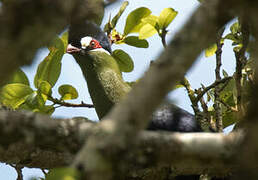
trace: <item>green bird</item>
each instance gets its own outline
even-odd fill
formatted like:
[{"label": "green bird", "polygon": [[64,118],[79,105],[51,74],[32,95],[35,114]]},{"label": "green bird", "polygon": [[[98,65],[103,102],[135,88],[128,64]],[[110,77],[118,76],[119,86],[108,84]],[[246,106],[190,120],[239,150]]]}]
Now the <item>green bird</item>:
[{"label": "green bird", "polygon": [[[116,61],[112,56],[112,53],[109,39],[103,31],[96,24],[86,21],[81,23],[71,24],[69,30],[69,44],[66,52],[72,54],[76,61],[79,65],[86,80],[89,92],[93,102],[95,109],[100,120],[109,112],[111,108],[123,98],[124,98],[131,88],[123,79],[122,74]],[[161,107],[154,112],[148,127],[149,130],[161,130],[187,132],[199,132],[202,130],[193,115],[186,111],[166,101]]]}]

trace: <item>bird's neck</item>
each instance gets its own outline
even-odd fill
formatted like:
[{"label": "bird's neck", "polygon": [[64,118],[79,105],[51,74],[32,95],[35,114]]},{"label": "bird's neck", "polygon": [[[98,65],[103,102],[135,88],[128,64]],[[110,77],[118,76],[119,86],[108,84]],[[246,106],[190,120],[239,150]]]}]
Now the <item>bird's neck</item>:
[{"label": "bird's neck", "polygon": [[[76,58],[78,63],[81,67],[82,71],[87,82],[89,92],[93,102],[94,106],[99,118],[100,119],[107,114],[114,104],[118,102],[129,92],[131,88],[127,83],[123,81],[121,73],[117,64],[115,60],[109,55],[103,52],[99,54],[101,52],[92,52],[88,57],[84,57]],[[94,61],[93,58],[97,58]],[[106,60],[108,57],[108,61]]]}]

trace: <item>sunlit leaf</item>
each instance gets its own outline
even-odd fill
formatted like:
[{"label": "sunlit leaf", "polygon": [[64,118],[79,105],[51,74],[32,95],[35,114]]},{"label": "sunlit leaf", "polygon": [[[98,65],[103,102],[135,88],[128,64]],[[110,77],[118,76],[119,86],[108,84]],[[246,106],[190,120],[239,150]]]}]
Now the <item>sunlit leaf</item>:
[{"label": "sunlit leaf", "polygon": [[148,41],[143,39],[139,39],[139,37],[135,36],[127,36],[124,40],[124,42],[128,45],[140,48],[148,48],[149,46]]},{"label": "sunlit leaf", "polygon": [[156,24],[158,24],[158,16],[152,15],[152,14],[142,19],[142,21],[144,24],[148,24],[147,23],[153,26],[154,27],[156,27]]},{"label": "sunlit leaf", "polygon": [[240,28],[241,30],[241,28],[238,22],[234,23],[233,25],[231,25],[230,29],[233,34],[235,34],[241,32]]},{"label": "sunlit leaf", "polygon": [[158,18],[158,22],[160,30],[161,29],[166,29],[171,22],[173,21],[176,16],[177,16],[178,12],[176,11],[172,8],[167,8],[163,9]]},{"label": "sunlit leaf", "polygon": [[0,94],[0,101],[3,105],[8,106],[14,109],[18,108],[22,103],[24,103],[28,95],[30,95],[33,91],[29,86],[24,84],[18,83],[14,83],[12,84],[8,84],[3,87]]},{"label": "sunlit leaf", "polygon": [[133,61],[129,55],[127,53],[120,49],[118,49],[114,51],[112,55],[114,57],[118,64],[121,71],[124,72],[130,72],[134,69],[134,65]]},{"label": "sunlit leaf", "polygon": [[25,104],[29,107],[31,107],[29,108],[33,111],[37,110],[35,111],[40,112],[40,110],[43,106],[44,107],[46,100],[46,98],[40,94],[35,91],[36,92],[31,93],[26,99]]},{"label": "sunlit leaf", "polygon": [[214,44],[212,45],[206,49],[205,50],[205,57],[209,57],[213,55],[214,55],[217,50],[217,46],[218,45]]},{"label": "sunlit leaf", "polygon": [[150,24],[145,24],[140,30],[139,35],[139,39],[146,39],[152,36],[157,33],[157,31],[154,26],[153,26]]},{"label": "sunlit leaf", "polygon": [[131,12],[128,16],[126,20],[126,24],[124,30],[124,35],[128,35],[130,33],[138,32],[140,30],[141,26],[141,22],[142,18],[144,18],[150,15],[151,13],[151,11],[147,8],[143,7],[139,7],[141,8],[138,8]]},{"label": "sunlit leaf", "polygon": [[38,90],[39,92],[48,96],[51,96],[52,94],[52,89],[51,85],[47,82],[46,81],[42,81],[39,86]]},{"label": "sunlit leaf", "polygon": [[56,37],[56,38],[53,43],[49,48],[50,52],[46,58],[40,63],[38,67],[37,72],[34,78],[34,84],[37,89],[43,80],[47,82],[53,87],[58,79],[61,71],[61,60],[64,54],[64,45],[62,41],[59,37]]},{"label": "sunlit leaf", "polygon": [[78,93],[76,89],[72,86],[67,84],[60,86],[58,89],[59,94],[61,95],[61,99],[63,100],[67,100],[76,99],[78,97]]},{"label": "sunlit leaf", "polygon": [[80,175],[78,171],[76,169],[70,168],[57,168],[55,169],[51,169],[49,173],[46,176],[46,180],[76,180],[80,179]]}]

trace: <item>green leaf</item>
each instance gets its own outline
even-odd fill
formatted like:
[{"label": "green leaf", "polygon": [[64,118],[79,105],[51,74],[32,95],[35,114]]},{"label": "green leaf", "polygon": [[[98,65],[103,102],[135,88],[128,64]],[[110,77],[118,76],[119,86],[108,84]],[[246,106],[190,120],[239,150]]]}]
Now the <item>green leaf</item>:
[{"label": "green leaf", "polygon": [[14,109],[18,108],[22,103],[24,103],[28,95],[30,95],[33,91],[29,86],[24,84],[18,83],[14,83],[12,84],[8,84],[3,87],[1,91],[0,100],[1,101],[3,105],[8,106]]},{"label": "green leaf", "polygon": [[61,99],[64,100],[76,99],[78,97],[78,93],[76,89],[72,86],[67,84],[60,86],[58,89],[59,94],[61,95]]},{"label": "green leaf", "polygon": [[66,53],[66,51],[68,44],[68,31],[67,31],[63,33],[61,37],[61,39],[63,43],[64,49],[64,53]]},{"label": "green leaf", "polygon": [[125,10],[126,8],[129,4],[129,3],[130,2],[126,1],[124,2],[123,2],[122,6],[121,6],[119,11],[116,15],[112,20],[111,23],[113,29],[116,25],[119,19]]},{"label": "green leaf", "polygon": [[52,94],[52,89],[51,85],[47,82],[46,81],[42,81],[39,86],[38,91],[38,92],[48,96],[51,96]]},{"label": "green leaf", "polygon": [[[156,27],[156,24],[158,24],[158,17],[154,15],[152,15],[152,14],[142,19],[142,21],[144,24],[148,24],[147,23],[153,26],[154,27]],[[158,28],[157,29],[158,31]]]},{"label": "green leaf", "polygon": [[231,79],[223,90],[223,91],[220,92],[219,96],[221,100],[229,105],[234,107],[235,105],[235,101],[234,94],[236,94],[236,90],[235,81],[234,79]]},{"label": "green leaf", "polygon": [[139,39],[146,39],[152,36],[157,33],[157,31],[155,27],[150,24],[145,24],[140,30],[139,35]]},{"label": "green leaf", "polygon": [[217,46],[218,45],[214,44],[212,45],[206,49],[205,50],[205,57],[209,57],[213,55],[214,55],[217,50]]},{"label": "green leaf", "polygon": [[237,117],[236,112],[226,111],[225,110],[222,114],[223,128],[225,128],[237,122],[238,118]]},{"label": "green leaf", "polygon": [[142,18],[144,18],[150,15],[151,13],[151,12],[148,8],[142,7],[140,8],[138,8],[131,12],[128,16],[126,20],[126,24],[124,30],[124,34],[125,36],[129,34],[130,33],[138,32],[140,29],[142,24],[141,23]]},{"label": "green leaf", "polygon": [[241,30],[241,28],[238,22],[234,23],[230,28],[231,32],[234,34],[241,32],[240,28]]},{"label": "green leaf", "polygon": [[27,97],[25,103],[32,111],[40,112],[40,109],[45,106],[46,98],[40,94],[36,91],[35,91],[28,96]]},{"label": "green leaf", "polygon": [[37,72],[34,78],[34,84],[36,88],[38,88],[41,82],[44,81],[48,82],[52,87],[54,86],[59,77],[61,70],[61,61],[64,54],[64,45],[62,41],[59,37],[56,37],[56,38],[53,43],[49,48],[50,52],[46,58],[40,63],[38,67]]},{"label": "green leaf", "polygon": [[149,46],[148,41],[143,39],[139,39],[139,37],[135,36],[127,36],[124,40],[124,42],[128,45],[140,48],[148,48]]},{"label": "green leaf", "polygon": [[173,21],[176,16],[177,16],[178,12],[176,11],[172,8],[167,8],[163,9],[158,18],[158,22],[160,30],[161,29],[166,29],[171,22]]},{"label": "green leaf", "polygon": [[8,83],[9,84],[16,83],[20,83],[26,85],[30,86],[28,85],[30,85],[29,82],[28,78],[24,72],[19,68],[12,76],[9,80]]},{"label": "green leaf", "polygon": [[46,180],[76,180],[80,179],[80,175],[78,171],[76,169],[70,168],[57,168],[55,169],[51,169],[47,175],[46,176]]},{"label": "green leaf", "polygon": [[124,72],[130,72],[134,69],[134,65],[133,61],[129,55],[127,53],[120,49],[118,49],[114,51],[112,55],[114,57],[118,64],[121,71]]}]

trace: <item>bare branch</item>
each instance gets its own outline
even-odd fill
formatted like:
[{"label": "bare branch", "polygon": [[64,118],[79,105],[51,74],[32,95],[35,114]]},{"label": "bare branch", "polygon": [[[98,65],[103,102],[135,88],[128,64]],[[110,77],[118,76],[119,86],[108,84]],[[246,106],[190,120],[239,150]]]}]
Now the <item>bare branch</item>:
[{"label": "bare branch", "polygon": [[[220,29],[217,35],[216,46],[217,44],[216,59],[216,63],[215,74],[216,78],[215,82],[221,81],[221,77],[220,74],[222,62],[221,63],[222,48],[223,44],[221,41],[223,33],[225,29],[224,27],[221,29]],[[222,113],[221,105],[219,99],[220,98],[219,95],[220,91],[218,86],[215,86],[214,97],[215,100],[214,105],[215,114],[216,126],[216,130],[219,132],[223,132],[223,128]]]}]

